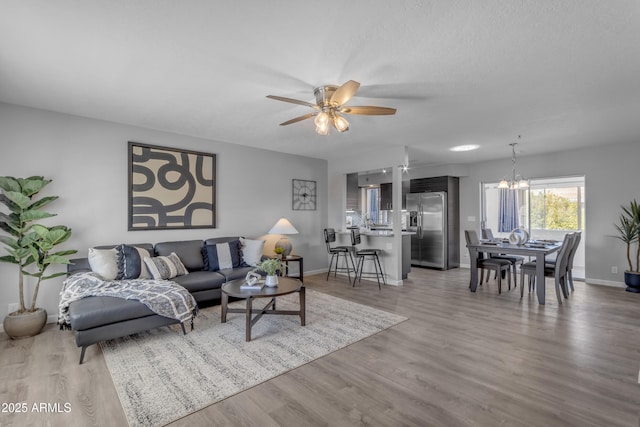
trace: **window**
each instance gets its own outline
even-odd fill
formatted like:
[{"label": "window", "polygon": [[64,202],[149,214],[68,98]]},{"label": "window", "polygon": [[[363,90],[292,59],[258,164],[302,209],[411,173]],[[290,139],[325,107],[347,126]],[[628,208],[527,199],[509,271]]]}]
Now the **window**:
[{"label": "window", "polygon": [[[517,194],[516,208],[512,211],[518,220],[519,227],[528,231],[532,239],[546,239],[562,241],[565,233],[575,231],[583,231],[581,241],[574,259],[574,277],[584,277],[585,211],[585,176],[556,178],[531,179],[529,189],[515,190]],[[500,203],[501,191],[515,191],[513,190],[500,190],[496,181],[495,183],[481,183],[481,226],[492,230],[495,237],[509,237],[510,230],[500,231]]]},{"label": "window", "polygon": [[581,183],[570,183],[566,182],[562,183],[549,183],[539,182],[532,186],[529,194],[530,206],[530,228],[533,230],[557,230],[574,231],[583,229],[584,217],[584,185]]},{"label": "window", "polygon": [[373,223],[379,223],[379,187],[370,187],[366,189],[366,213],[369,219]]}]

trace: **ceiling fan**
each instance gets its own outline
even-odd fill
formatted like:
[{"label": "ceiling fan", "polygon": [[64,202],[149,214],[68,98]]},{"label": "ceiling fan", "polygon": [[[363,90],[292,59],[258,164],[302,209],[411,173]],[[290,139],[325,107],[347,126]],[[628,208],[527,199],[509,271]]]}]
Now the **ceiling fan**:
[{"label": "ceiling fan", "polygon": [[328,135],[331,123],[340,133],[349,130],[349,122],[340,114],[373,115],[392,115],[396,113],[396,109],[392,108],[376,106],[344,106],[355,94],[360,86],[360,83],[351,80],[338,87],[331,85],[322,86],[314,88],[314,94],[316,98],[316,104],[290,98],[272,95],[267,95],[268,98],[310,107],[318,111],[300,116],[279,124],[283,126],[295,123],[315,116],[314,122],[316,126],[316,132],[321,135]]}]

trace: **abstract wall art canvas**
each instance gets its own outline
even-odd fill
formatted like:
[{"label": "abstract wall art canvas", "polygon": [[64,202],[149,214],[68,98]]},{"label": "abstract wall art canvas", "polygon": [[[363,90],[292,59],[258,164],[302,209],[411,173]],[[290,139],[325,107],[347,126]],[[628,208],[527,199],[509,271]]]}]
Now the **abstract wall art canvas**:
[{"label": "abstract wall art canvas", "polygon": [[215,154],[129,142],[129,221],[128,226],[130,230],[186,229],[197,228],[215,228],[216,211],[215,204],[216,191],[215,186],[216,160]]}]

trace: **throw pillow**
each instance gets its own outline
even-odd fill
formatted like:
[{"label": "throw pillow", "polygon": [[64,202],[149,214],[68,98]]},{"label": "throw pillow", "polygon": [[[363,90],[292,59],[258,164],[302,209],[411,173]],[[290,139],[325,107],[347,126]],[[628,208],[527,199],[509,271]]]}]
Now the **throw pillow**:
[{"label": "throw pillow", "polygon": [[90,248],[88,252],[88,260],[92,270],[94,272],[101,276],[105,280],[115,280],[118,275],[117,256],[117,252],[115,248],[111,249],[102,249]]},{"label": "throw pillow", "polygon": [[146,265],[153,278],[157,280],[170,279],[182,275],[188,274],[187,270],[184,266],[180,259],[173,251],[169,256],[147,257],[143,258]]},{"label": "throw pillow", "polygon": [[241,265],[241,261],[240,240],[235,240],[230,242],[211,245],[206,245],[209,271],[217,271],[221,269],[236,268]]},{"label": "throw pillow", "polygon": [[264,247],[264,240],[254,240],[242,238],[239,240],[242,244],[242,261],[246,264],[255,267],[262,259],[262,250]]},{"label": "throw pillow", "polygon": [[243,262],[250,266],[255,267],[261,260],[263,253],[263,249],[265,242],[264,240],[253,240],[241,238]]},{"label": "throw pillow", "polygon": [[151,257],[149,251],[143,248],[123,244],[116,247],[117,252],[118,280],[141,279],[152,278],[143,260],[146,257]]}]

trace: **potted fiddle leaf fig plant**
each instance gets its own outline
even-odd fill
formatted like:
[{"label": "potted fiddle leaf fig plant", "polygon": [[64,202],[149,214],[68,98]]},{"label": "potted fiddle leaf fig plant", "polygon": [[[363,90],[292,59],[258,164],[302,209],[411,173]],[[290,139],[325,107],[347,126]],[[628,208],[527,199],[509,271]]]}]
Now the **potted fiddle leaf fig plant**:
[{"label": "potted fiddle leaf fig plant", "polygon": [[[640,207],[634,199],[628,206],[622,206],[622,213],[620,214],[618,223],[614,225],[618,233],[617,238],[626,244],[626,255],[629,269],[624,272],[625,282],[627,286],[626,291],[640,294]],[[635,267],[632,259],[633,249],[635,245]]]},{"label": "potted fiddle leaf fig plant", "polygon": [[[38,193],[52,181],[39,176],[25,178],[5,177],[0,177],[0,203],[8,209],[9,213],[0,211],[0,228],[5,234],[0,235],[0,240],[7,254],[0,257],[0,261],[17,265],[18,274],[19,308],[5,317],[3,324],[4,330],[12,339],[37,335],[46,324],[47,316],[46,309],[35,307],[41,282],[67,273],[61,272],[46,275],[49,267],[56,264],[69,264],[68,256],[76,253],[76,250],[53,251],[56,246],[68,240],[71,235],[71,229],[60,224],[50,227],[33,222],[57,215],[45,211],[41,209],[58,198],[58,196],[37,197]],[[25,303],[25,277],[34,277],[35,285],[30,304]]]},{"label": "potted fiddle leaf fig plant", "polygon": [[255,270],[259,270],[265,272],[267,275],[265,282],[265,286],[276,287],[278,283],[277,272],[282,269],[282,263],[281,259],[277,258],[270,258],[264,260],[257,264]]}]

